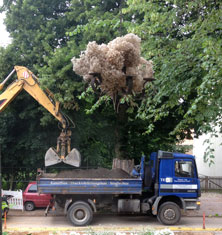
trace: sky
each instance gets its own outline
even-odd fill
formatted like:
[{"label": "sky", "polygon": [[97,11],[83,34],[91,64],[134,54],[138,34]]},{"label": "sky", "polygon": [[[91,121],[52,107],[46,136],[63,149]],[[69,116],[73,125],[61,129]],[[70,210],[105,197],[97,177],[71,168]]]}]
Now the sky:
[{"label": "sky", "polygon": [[[4,46],[4,47],[11,42],[10,41],[10,40],[8,32],[7,32],[4,24],[3,23],[3,19],[4,21],[5,14],[1,13],[0,14],[0,46]],[[3,2],[3,0],[0,0],[0,6],[2,6]]]}]

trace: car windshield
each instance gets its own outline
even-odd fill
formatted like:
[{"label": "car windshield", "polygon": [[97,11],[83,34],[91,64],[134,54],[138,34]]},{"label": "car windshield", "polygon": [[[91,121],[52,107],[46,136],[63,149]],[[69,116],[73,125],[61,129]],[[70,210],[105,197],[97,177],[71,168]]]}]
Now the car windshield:
[{"label": "car windshield", "polygon": [[33,185],[31,185],[28,191],[29,192],[37,192],[37,185],[35,184]]}]

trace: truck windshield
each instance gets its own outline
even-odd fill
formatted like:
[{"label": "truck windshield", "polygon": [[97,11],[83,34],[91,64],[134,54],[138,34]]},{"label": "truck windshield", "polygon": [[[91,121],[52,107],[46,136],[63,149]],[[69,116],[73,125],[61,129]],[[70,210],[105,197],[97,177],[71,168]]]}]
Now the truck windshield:
[{"label": "truck windshield", "polygon": [[192,178],[194,177],[194,173],[192,161],[175,161],[175,176],[178,177],[188,177]]}]

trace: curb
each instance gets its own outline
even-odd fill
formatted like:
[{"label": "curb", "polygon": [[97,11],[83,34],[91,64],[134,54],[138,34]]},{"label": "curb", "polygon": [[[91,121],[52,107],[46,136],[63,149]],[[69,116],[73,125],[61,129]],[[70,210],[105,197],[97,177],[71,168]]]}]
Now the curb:
[{"label": "curb", "polygon": [[215,232],[222,231],[222,227],[220,228],[207,228],[205,229],[201,228],[183,227],[152,227],[152,228],[148,226],[146,227],[141,227],[137,228],[133,227],[111,227],[107,226],[101,227],[102,226],[99,226],[95,227],[62,227],[64,228],[59,227],[49,228],[50,227],[37,228],[25,227],[21,228],[17,227],[10,228],[10,227],[2,231],[9,232],[15,231],[23,232],[27,231],[32,232],[44,232],[42,231],[49,232],[57,231],[60,232],[68,231],[83,232],[102,232],[106,231],[119,232],[143,232],[147,230],[148,229],[152,230],[156,230],[169,229],[173,231],[200,232]]}]

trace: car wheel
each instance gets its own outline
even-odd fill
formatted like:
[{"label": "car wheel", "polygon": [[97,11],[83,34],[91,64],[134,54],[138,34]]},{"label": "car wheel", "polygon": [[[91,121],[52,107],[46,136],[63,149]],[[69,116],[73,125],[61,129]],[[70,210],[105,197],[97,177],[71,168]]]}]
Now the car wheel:
[{"label": "car wheel", "polygon": [[170,202],[164,202],[160,207],[158,211],[158,213],[157,217],[160,222],[165,225],[173,225],[179,222],[179,221],[181,217],[181,211],[179,207],[176,203]]},{"label": "car wheel", "polygon": [[90,224],[90,223],[92,220],[93,216],[93,212],[91,208],[87,203],[82,201],[78,201],[71,205],[69,209],[68,210],[68,217],[71,222],[72,223],[76,226],[84,226]]},{"label": "car wheel", "polygon": [[33,211],[35,207],[34,203],[32,202],[26,202],[25,205],[25,210],[28,211]]}]

